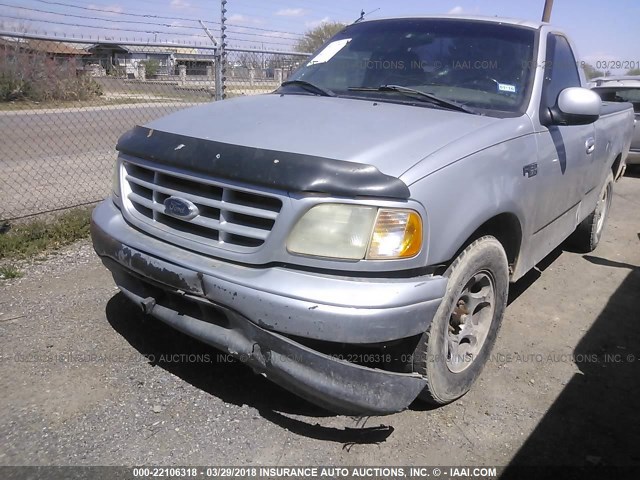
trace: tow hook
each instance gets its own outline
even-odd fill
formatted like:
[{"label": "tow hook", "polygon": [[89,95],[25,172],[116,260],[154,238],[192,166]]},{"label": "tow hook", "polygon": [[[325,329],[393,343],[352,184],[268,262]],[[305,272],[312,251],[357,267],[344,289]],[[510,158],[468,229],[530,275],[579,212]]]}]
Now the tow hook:
[{"label": "tow hook", "polygon": [[140,306],[142,310],[145,314],[151,314],[156,304],[156,300],[152,297],[148,297],[140,301]]}]

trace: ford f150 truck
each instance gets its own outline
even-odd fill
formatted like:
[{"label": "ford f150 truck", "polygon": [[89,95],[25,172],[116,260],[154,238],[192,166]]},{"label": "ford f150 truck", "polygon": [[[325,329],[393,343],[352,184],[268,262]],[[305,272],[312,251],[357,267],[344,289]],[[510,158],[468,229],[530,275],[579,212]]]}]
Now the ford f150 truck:
[{"label": "ford f150 truck", "polygon": [[490,355],[506,306],[509,283],[517,280],[569,237],[583,250],[593,250],[600,240],[611,202],[613,183],[628,152],[634,120],[630,104],[604,104],[595,92],[583,87],[584,77],[569,39],[550,24],[492,18],[444,17],[375,19],[352,24],[331,39],[272,94],[231,99],[180,111],[127,132],[118,141],[112,196],[94,210],[91,227],[94,247],[123,293],[147,313],[181,331],[241,359],[254,370],[300,396],[338,413],[385,414],[404,409],[418,397],[437,404],[452,402],[470,389]]}]

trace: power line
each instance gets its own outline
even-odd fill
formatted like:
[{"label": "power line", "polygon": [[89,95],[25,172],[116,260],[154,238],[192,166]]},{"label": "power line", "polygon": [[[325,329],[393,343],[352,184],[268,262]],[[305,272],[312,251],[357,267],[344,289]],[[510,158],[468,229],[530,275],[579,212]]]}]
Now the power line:
[{"label": "power line", "polygon": [[246,39],[232,38],[228,38],[229,42],[247,42],[255,44],[259,44],[261,43],[267,45],[278,45],[290,47],[290,48],[294,46],[290,43],[273,42],[269,42],[260,40]]},{"label": "power line", "polygon": [[[274,14],[274,9],[270,4],[269,6],[259,5],[253,3],[249,5],[243,4],[239,7],[239,11],[234,10],[234,14],[242,16],[250,17],[268,22],[271,24],[277,24],[286,22],[289,23],[292,18],[297,18],[299,22],[301,17],[275,16],[272,15],[266,16],[262,14],[255,13],[255,9],[263,10]],[[346,23],[350,23],[352,18],[360,10],[354,9],[349,15],[333,13],[323,6],[321,12],[311,12],[306,7],[300,6],[300,8],[305,11],[305,16],[309,16],[306,14],[313,13],[313,17],[326,16],[328,21],[341,21],[338,19],[342,18]],[[296,8],[296,5],[287,4],[287,8]]]},{"label": "power line", "polygon": [[[275,0],[271,0],[268,2],[269,6],[265,6],[263,1],[259,4],[253,3],[249,5],[243,3],[243,7],[249,10],[260,10],[272,13],[278,10],[292,9],[293,10],[298,9],[303,10],[305,14],[310,13],[309,10],[308,4],[302,3],[302,5],[294,3],[290,0],[285,0],[281,2]],[[338,12],[335,8],[329,9],[322,7],[322,14],[330,14],[338,16],[345,16],[350,18],[353,15],[357,13],[358,9],[346,7],[344,8],[340,8]],[[273,8],[274,3],[276,8]]]},{"label": "power line", "polygon": [[[82,6],[59,2],[47,0],[35,0],[41,3],[52,5],[56,5],[84,10],[92,11],[110,14],[115,15],[122,15],[138,17],[163,19],[170,20],[176,20],[196,22],[199,20],[192,18],[176,17],[172,17],[162,16],[150,14],[139,14],[123,12],[114,11],[110,10],[102,9],[90,6]],[[211,23],[216,23],[214,22],[208,22]]]},{"label": "power line", "polygon": [[[292,35],[302,37],[304,36],[304,34],[292,32],[277,30],[266,29],[258,27],[248,26],[244,26],[235,24],[231,24],[227,23],[226,25],[237,28],[246,28],[254,30],[269,32],[275,33],[279,33]],[[217,22],[210,22],[213,23],[219,23]]]},{"label": "power line", "polygon": [[[121,15],[146,18],[152,18],[168,20],[176,20],[194,22],[198,22],[200,19],[181,17],[170,17],[151,14],[141,14],[122,12],[115,12],[110,10],[100,9],[95,7],[87,6],[87,7],[49,0],[35,0],[41,3],[62,6],[84,10],[93,11],[115,15]],[[275,30],[251,26],[245,26],[227,23],[229,27],[243,28],[274,33],[283,33],[303,37],[303,34],[292,32],[279,30]],[[212,21],[203,21],[206,23],[220,25],[220,22]]]},{"label": "power line", "polygon": [[[123,2],[119,2],[112,0],[96,1],[86,2],[82,0],[64,0],[64,2],[75,2],[71,5],[76,5],[76,2],[82,3],[89,3],[92,7],[97,5],[110,8],[115,4],[119,6]],[[196,10],[203,11],[208,13],[212,11],[210,5],[206,8],[195,4],[199,1],[203,1],[208,4],[215,3],[216,0],[196,0],[196,2],[192,2],[192,0],[188,0],[184,3],[189,5],[183,5],[184,8],[188,8],[190,10]],[[170,7],[172,2],[168,0],[135,0],[135,2],[124,2],[125,3],[135,3],[136,5],[142,3],[151,5],[156,9],[160,3]],[[140,9],[131,9],[127,7],[130,10],[140,12]],[[176,8],[181,8],[181,6],[177,4]],[[144,11],[151,11],[153,10],[146,9]],[[113,10],[107,10],[111,13]]]},{"label": "power line", "polygon": [[204,35],[198,34],[191,34],[175,32],[140,30],[127,29],[114,27],[103,27],[91,25],[46,20],[13,16],[4,14],[0,14],[1,17],[17,20],[46,23],[50,24],[70,26],[98,29],[142,33],[154,34],[175,35],[208,38]]},{"label": "power line", "polygon": [[[267,38],[273,39],[275,37],[267,35],[249,32],[244,32],[233,30],[228,30],[230,29],[226,30],[230,33],[238,35],[242,35]],[[293,41],[295,41],[299,39],[293,38],[289,39]],[[276,37],[276,39],[283,39],[283,37]]]},{"label": "power line", "polygon": [[61,13],[45,10],[0,3],[0,5],[12,8],[36,12],[76,18],[102,21],[114,23],[126,23],[148,25],[159,26],[173,28],[177,28],[201,30],[201,27],[175,25],[163,23],[158,23],[138,21],[131,20],[109,19],[89,16],[77,15],[66,13]]}]

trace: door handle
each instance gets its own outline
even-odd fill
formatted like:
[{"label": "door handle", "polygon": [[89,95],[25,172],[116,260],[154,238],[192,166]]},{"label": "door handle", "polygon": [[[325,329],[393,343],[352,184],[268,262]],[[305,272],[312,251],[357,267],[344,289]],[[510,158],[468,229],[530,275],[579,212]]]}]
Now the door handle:
[{"label": "door handle", "polygon": [[589,154],[593,153],[595,149],[595,139],[591,137],[586,140],[585,145],[586,149],[586,153]]}]

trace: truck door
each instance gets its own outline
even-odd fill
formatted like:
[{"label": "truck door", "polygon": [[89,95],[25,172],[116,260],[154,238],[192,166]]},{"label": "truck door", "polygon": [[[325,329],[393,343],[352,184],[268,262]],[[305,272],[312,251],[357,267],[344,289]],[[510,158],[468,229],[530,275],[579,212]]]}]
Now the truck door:
[{"label": "truck door", "polygon": [[[575,126],[558,125],[540,126],[537,136],[538,150],[538,161],[536,172],[538,176],[538,203],[535,209],[534,233],[541,233],[545,229],[552,229],[542,236],[549,240],[558,238],[571,232],[575,226],[576,216],[575,211],[586,192],[595,144],[595,125],[591,124]],[[562,35],[550,33],[547,39],[547,51],[545,67],[545,73],[539,117],[544,118],[546,109],[554,106],[561,91],[569,87],[582,87],[575,58],[570,45],[566,38]]]}]

